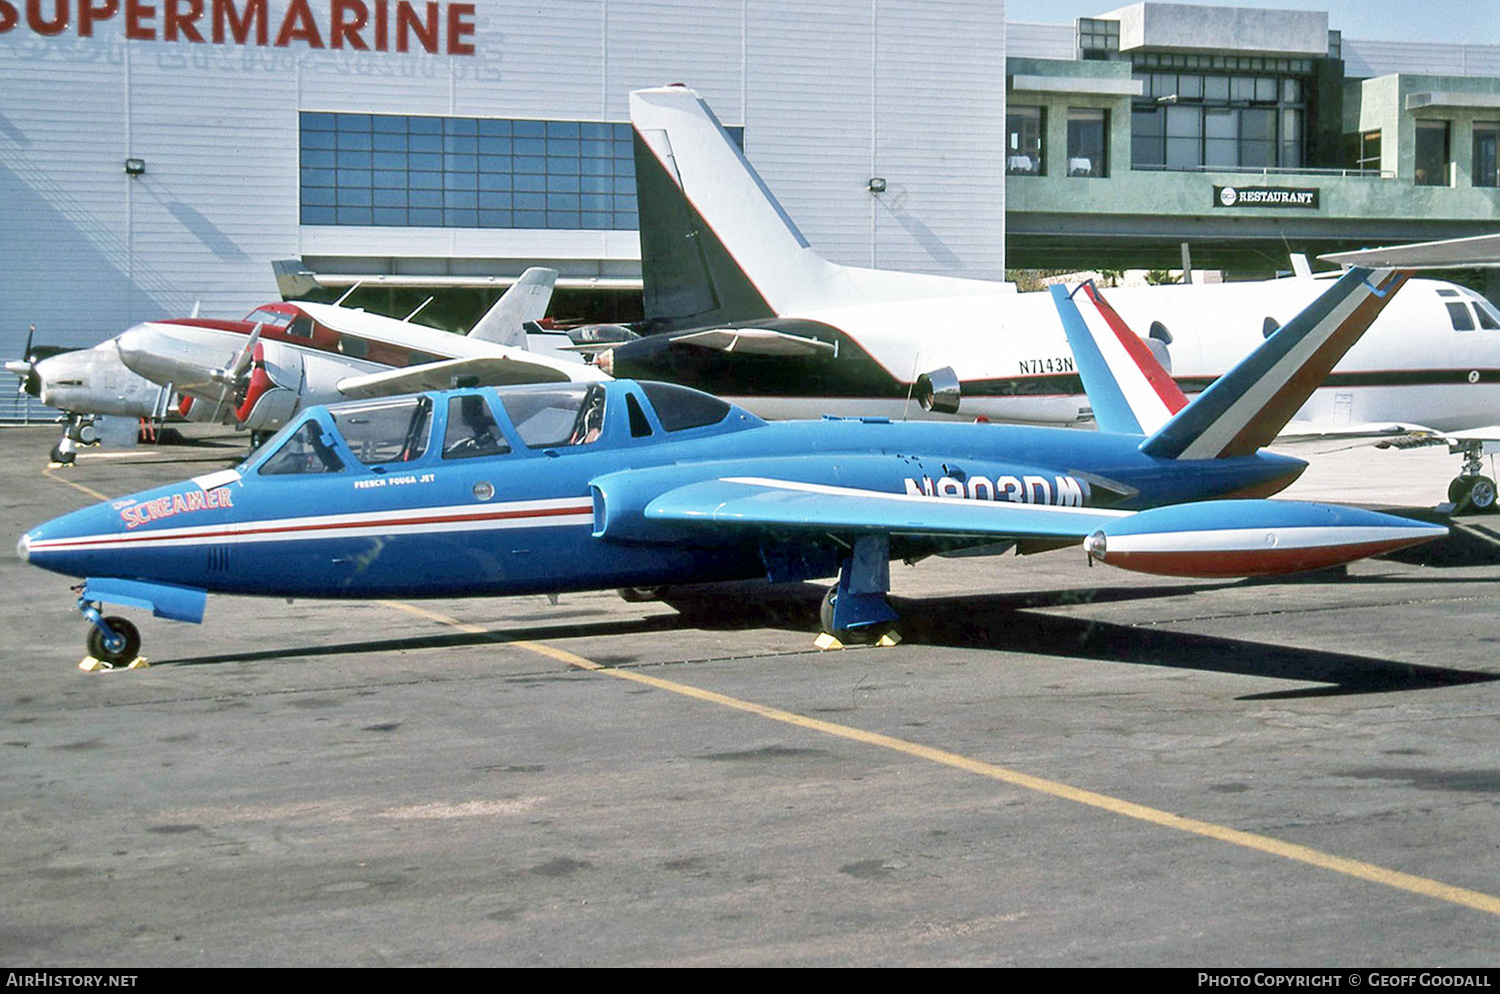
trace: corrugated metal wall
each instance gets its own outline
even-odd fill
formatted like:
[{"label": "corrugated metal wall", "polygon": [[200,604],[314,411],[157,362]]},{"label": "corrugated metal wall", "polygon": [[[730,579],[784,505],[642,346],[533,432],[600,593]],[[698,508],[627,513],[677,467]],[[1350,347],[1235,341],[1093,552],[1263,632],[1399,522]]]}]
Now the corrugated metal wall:
[{"label": "corrugated metal wall", "polygon": [[[365,51],[164,41],[164,6],[157,5],[156,41],[125,40],[123,13],[80,38],[75,27],[45,38],[22,26],[0,37],[0,356],[18,355],[29,323],[38,325],[38,341],[90,345],[144,318],[186,314],[199,301],[205,316],[238,316],[276,295],[269,260],[297,255],[430,258],[436,268],[450,256],[511,261],[514,271],[532,259],[629,261],[639,257],[634,233],[298,227],[298,110],[317,110],[625,121],[629,89],[679,81],[701,90],[725,124],[745,124],[748,154],[814,245],[836,262],[995,277],[1003,272],[1003,3],[953,0],[934,18],[932,5],[900,0],[560,0],[551,4],[477,0],[473,56]],[[892,194],[877,202],[865,186],[877,172],[889,178]],[[122,171],[127,155],[146,160],[146,173],[132,180]],[[269,0],[272,40],[289,0]],[[329,42],[326,2],[310,4]]]}]

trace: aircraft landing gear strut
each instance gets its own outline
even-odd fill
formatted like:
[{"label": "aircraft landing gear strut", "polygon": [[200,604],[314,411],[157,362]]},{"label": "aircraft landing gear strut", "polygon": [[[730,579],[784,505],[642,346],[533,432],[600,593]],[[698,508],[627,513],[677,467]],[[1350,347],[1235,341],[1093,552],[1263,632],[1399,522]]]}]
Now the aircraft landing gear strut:
[{"label": "aircraft landing gear strut", "polygon": [[1484,442],[1476,440],[1469,440],[1450,447],[1450,452],[1463,452],[1464,465],[1460,475],[1449,484],[1448,496],[1457,513],[1472,511],[1476,513],[1493,513],[1496,509],[1498,493],[1496,483],[1492,478],[1482,475],[1483,465]]},{"label": "aircraft landing gear strut", "polygon": [[109,669],[121,667],[133,667],[140,662],[141,637],[135,625],[126,619],[114,616],[103,617],[97,603],[80,596],[78,608],[90,625],[86,640],[89,657],[80,665],[84,668],[97,668],[90,665],[91,660],[103,664],[100,668]]},{"label": "aircraft landing gear strut", "polygon": [[893,645],[900,639],[887,625],[900,617],[887,603],[886,598],[890,586],[888,537],[882,535],[866,535],[856,539],[841,567],[837,584],[825,595],[820,611],[820,620],[823,633],[816,642],[819,648],[836,648],[856,642],[875,642],[882,645]]},{"label": "aircraft landing gear strut", "polygon": [[66,466],[75,463],[79,445],[92,445],[98,442],[98,434],[91,415],[69,414],[61,439],[51,451],[50,456],[51,461]]}]

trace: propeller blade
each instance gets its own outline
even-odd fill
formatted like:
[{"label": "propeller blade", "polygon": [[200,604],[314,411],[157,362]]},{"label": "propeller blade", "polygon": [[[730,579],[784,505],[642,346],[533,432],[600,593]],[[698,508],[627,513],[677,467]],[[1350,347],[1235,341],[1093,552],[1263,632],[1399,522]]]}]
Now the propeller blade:
[{"label": "propeller blade", "polygon": [[246,344],[236,359],[233,366],[233,382],[237,383],[250,369],[254,358],[254,351],[261,335],[262,324],[257,322],[247,340]]}]

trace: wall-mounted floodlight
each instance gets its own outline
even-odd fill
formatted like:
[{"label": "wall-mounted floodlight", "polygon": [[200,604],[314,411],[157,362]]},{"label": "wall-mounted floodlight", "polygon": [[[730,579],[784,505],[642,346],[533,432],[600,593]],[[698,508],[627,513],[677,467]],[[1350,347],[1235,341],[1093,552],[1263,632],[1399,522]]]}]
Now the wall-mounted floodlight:
[{"label": "wall-mounted floodlight", "polygon": [[876,194],[885,192],[887,188],[886,180],[880,177],[875,177],[868,180],[867,188],[871,193]]},{"label": "wall-mounted floodlight", "polygon": [[125,160],[124,167],[124,172],[131,176],[138,176],[144,174],[146,170],[146,164],[144,159],[131,157]]}]

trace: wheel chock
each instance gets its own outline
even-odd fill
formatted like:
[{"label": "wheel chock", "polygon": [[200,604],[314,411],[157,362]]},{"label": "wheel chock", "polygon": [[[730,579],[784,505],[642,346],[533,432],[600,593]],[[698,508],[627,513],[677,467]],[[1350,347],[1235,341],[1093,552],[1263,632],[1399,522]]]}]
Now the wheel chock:
[{"label": "wheel chock", "polygon": [[127,669],[131,670],[151,668],[147,658],[143,656],[138,656],[128,664],[121,666],[117,666],[91,656],[87,656],[77,665],[80,670],[87,672],[103,672],[118,669]]},{"label": "wheel chock", "polygon": [[[823,632],[814,641],[814,646],[823,651],[838,649],[842,649],[848,646],[830,633]],[[883,634],[879,639],[872,643],[865,643],[878,647],[891,647],[899,644],[902,639],[898,632],[893,629]]]}]

